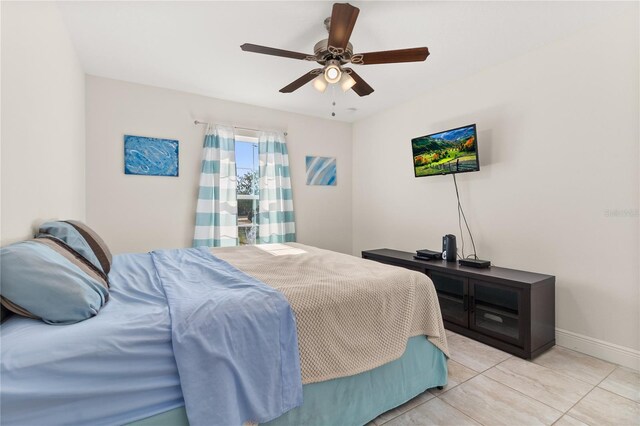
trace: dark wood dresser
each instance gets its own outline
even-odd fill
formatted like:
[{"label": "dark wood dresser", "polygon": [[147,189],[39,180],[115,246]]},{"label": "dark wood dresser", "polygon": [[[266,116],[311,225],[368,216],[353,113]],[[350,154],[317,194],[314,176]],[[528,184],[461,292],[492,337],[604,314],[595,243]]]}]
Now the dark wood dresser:
[{"label": "dark wood dresser", "polygon": [[529,359],[538,355],[555,344],[555,276],[503,268],[494,266],[484,269],[461,266],[456,262],[448,262],[441,260],[422,260],[414,259],[414,253],[385,249],[362,251],[362,257],[368,259],[425,273],[434,283],[437,292],[445,327],[455,332],[523,358]]}]

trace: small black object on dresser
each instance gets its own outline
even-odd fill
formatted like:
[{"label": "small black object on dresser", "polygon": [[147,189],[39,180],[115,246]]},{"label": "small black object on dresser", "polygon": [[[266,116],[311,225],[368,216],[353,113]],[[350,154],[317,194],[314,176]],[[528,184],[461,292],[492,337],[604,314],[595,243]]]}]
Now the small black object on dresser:
[{"label": "small black object on dresser", "polygon": [[434,284],[437,292],[445,327],[455,332],[523,358],[530,359],[540,354],[555,344],[555,276],[497,267],[482,269],[467,267],[442,260],[417,260],[413,253],[387,249],[362,251],[363,258],[418,271],[430,277]]},{"label": "small black object on dresser", "polygon": [[416,251],[416,255],[414,257],[417,259],[425,260],[438,259],[442,259],[442,252],[429,250],[430,249],[422,249]]},{"label": "small black object on dresser", "polygon": [[481,269],[482,268],[487,268],[491,266],[491,262],[487,260],[468,258],[466,259],[460,259],[458,263],[462,266],[472,267]]}]

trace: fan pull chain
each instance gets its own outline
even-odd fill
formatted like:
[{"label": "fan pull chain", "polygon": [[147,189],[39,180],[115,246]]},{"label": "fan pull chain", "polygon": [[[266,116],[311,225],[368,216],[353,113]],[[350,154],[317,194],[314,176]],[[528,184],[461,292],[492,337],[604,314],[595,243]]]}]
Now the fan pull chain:
[{"label": "fan pull chain", "polygon": [[336,90],[335,85],[332,85],[331,89],[332,101],[332,109],[331,116],[334,117],[336,116],[335,109],[336,104],[335,100]]}]

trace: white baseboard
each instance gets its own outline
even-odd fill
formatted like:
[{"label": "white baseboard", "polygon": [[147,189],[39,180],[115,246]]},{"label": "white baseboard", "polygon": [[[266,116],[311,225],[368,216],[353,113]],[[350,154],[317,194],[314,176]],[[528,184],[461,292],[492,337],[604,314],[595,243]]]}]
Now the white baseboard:
[{"label": "white baseboard", "polygon": [[602,359],[609,362],[640,371],[640,351],[630,348],[611,343],[562,329],[556,328],[556,344],[560,346]]}]

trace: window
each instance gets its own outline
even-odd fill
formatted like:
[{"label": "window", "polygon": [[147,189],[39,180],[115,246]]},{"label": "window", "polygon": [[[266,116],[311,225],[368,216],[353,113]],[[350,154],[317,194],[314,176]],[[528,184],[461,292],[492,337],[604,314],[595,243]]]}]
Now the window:
[{"label": "window", "polygon": [[236,136],[235,145],[237,176],[238,224],[238,234],[240,245],[255,244],[257,240],[258,236],[257,216],[259,203],[259,188],[258,184],[259,174],[259,163],[257,139],[243,136]]}]

